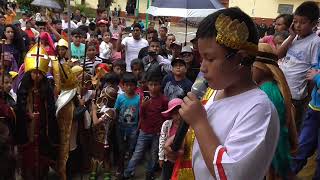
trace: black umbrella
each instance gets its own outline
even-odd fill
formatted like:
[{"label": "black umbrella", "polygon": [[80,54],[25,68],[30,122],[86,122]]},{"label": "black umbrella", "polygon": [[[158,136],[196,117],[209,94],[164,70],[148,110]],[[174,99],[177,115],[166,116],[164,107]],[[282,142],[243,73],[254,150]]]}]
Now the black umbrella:
[{"label": "black umbrella", "polygon": [[219,0],[153,0],[151,6],[148,8],[147,13],[152,15],[155,16],[168,16],[183,17],[187,19],[185,19],[186,25],[186,33],[185,42],[187,38],[187,28],[188,18],[190,18],[205,17],[214,12],[220,9],[224,8],[224,7],[220,2]]}]

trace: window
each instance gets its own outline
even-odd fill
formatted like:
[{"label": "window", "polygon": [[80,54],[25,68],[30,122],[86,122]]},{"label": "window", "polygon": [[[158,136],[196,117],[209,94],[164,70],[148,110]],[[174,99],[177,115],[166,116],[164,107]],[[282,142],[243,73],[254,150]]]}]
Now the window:
[{"label": "window", "polygon": [[291,4],[279,4],[278,9],[278,13],[281,14],[292,14],[293,12],[293,5]]}]

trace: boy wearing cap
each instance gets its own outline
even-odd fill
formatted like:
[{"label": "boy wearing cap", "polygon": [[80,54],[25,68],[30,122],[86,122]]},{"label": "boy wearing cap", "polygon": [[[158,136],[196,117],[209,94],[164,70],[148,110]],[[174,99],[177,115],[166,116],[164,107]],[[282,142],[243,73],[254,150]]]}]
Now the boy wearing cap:
[{"label": "boy wearing cap", "polygon": [[162,86],[164,90],[164,94],[171,100],[175,98],[181,98],[185,96],[191,89],[192,85],[192,82],[188,79],[186,77],[187,70],[185,61],[181,59],[175,59],[171,62],[172,68],[172,74],[169,74],[163,79]]}]

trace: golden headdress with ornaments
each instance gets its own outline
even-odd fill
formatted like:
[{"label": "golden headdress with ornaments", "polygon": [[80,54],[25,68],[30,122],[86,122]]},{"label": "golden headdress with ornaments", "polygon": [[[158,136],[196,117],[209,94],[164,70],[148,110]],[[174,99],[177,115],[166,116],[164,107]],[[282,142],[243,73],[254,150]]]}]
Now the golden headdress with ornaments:
[{"label": "golden headdress with ornaments", "polygon": [[232,49],[241,50],[246,50],[250,53],[255,55],[258,50],[258,45],[251,42],[248,42],[249,34],[249,30],[245,22],[241,22],[237,19],[232,20],[230,17],[223,14],[220,14],[217,19],[215,23],[215,25],[217,32],[216,42]]},{"label": "golden headdress with ornaments", "polygon": [[[45,74],[48,72],[49,59],[47,54],[45,50],[42,46],[39,46],[39,54],[37,54],[38,52],[38,45],[36,44],[30,49],[26,55],[24,60],[25,68],[25,72],[29,72],[29,71],[37,69],[41,71]],[[37,58],[38,55],[38,60]]]}]

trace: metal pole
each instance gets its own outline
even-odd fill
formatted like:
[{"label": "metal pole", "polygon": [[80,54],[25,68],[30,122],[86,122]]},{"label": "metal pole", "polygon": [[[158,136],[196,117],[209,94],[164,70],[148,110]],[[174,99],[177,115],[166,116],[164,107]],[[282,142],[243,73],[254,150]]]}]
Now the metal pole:
[{"label": "metal pole", "polygon": [[[146,13],[146,29],[148,29],[149,21],[149,15],[150,14]],[[149,8],[150,4],[150,0],[147,0],[147,10]]]},{"label": "metal pole", "polygon": [[72,57],[71,46],[71,11],[70,0],[67,0],[67,10],[69,19],[68,24],[68,45],[69,49],[68,47],[69,55],[70,59],[69,59],[70,61]]},{"label": "metal pole", "polygon": [[139,15],[139,14],[140,0],[136,0],[136,12],[135,16],[138,17]]},{"label": "metal pole", "polygon": [[187,39],[188,27],[188,21],[186,17],[185,22],[185,41],[184,45],[185,47],[187,43]]}]

